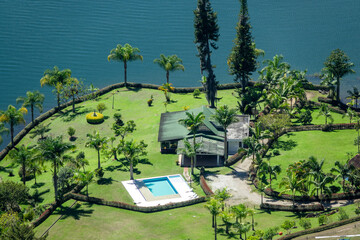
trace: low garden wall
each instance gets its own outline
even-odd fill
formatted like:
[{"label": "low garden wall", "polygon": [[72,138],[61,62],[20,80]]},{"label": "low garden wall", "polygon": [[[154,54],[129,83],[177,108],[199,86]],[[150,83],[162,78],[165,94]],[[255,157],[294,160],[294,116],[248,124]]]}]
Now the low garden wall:
[{"label": "low garden wall", "polygon": [[121,202],[115,201],[108,201],[104,199],[94,197],[90,197],[83,195],[74,193],[70,193],[70,198],[78,201],[93,203],[94,204],[107,206],[119,208],[134,211],[147,213],[156,212],[172,209],[177,208],[188,206],[204,202],[206,201],[206,197],[200,197],[186,201],[183,202],[171,203],[165,205],[161,205],[150,207],[145,207],[133,205]]},{"label": "low garden wall", "polygon": [[266,209],[274,211],[286,211],[297,212],[316,211],[323,211],[325,210],[323,205],[319,203],[306,204],[292,205],[285,205],[268,203],[264,203],[260,205],[261,210],[262,209]]},{"label": "low garden wall", "polygon": [[304,230],[290,234],[286,235],[282,237],[278,238],[278,240],[287,240],[295,238],[301,236],[305,235],[319,232],[342,226],[348,224],[355,222],[360,221],[360,216],[359,216],[336,222],[328,224],[314,228]]}]

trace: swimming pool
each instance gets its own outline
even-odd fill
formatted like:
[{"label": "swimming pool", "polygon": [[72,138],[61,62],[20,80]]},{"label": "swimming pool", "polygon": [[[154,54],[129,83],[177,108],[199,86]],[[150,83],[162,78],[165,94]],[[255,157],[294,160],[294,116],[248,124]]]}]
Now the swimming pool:
[{"label": "swimming pool", "polygon": [[159,178],[155,178],[142,180],[147,188],[148,188],[154,197],[164,196],[168,195],[179,194],[171,183],[168,177],[161,177]]}]

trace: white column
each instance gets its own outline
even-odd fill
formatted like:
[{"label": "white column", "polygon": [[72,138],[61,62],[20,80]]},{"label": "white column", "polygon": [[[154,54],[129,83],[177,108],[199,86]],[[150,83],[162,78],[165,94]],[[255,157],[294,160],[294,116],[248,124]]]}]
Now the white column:
[{"label": "white column", "polygon": [[219,155],[217,155],[217,166],[219,166]]}]

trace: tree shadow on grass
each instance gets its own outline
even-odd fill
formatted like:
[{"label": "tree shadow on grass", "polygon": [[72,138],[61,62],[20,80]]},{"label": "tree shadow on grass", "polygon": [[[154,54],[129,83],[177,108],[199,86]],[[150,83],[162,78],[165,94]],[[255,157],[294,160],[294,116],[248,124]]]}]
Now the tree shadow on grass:
[{"label": "tree shadow on grass", "polygon": [[89,108],[85,108],[84,106],[79,106],[75,108],[75,113],[72,112],[72,110],[69,110],[60,115],[60,118],[65,122],[69,122],[75,119],[76,116],[83,114],[88,113],[92,111],[94,111],[93,110]]},{"label": "tree shadow on grass", "polygon": [[138,92],[142,89],[139,87],[132,87],[128,86],[127,89],[129,91]]},{"label": "tree shadow on grass", "polygon": [[226,236],[228,240],[229,239],[237,239],[239,238],[239,234],[237,234],[231,231],[230,227],[229,229],[229,233],[227,235],[226,231],[226,227],[225,224],[219,224],[218,227],[217,231],[219,235],[224,236]]},{"label": "tree shadow on grass", "polygon": [[110,178],[101,178],[97,180],[97,184],[102,185],[108,185],[112,184],[114,180],[113,181],[112,177],[108,177]]},{"label": "tree shadow on grass", "polygon": [[280,140],[279,140],[275,143],[273,144],[272,148],[275,149],[279,149],[285,151],[289,151],[295,148],[298,144],[294,140],[290,139],[288,140],[284,140],[286,141]]},{"label": "tree shadow on grass", "polygon": [[50,190],[50,189],[45,190],[41,192],[37,191],[39,190],[37,188],[34,193],[31,195],[31,199],[34,200],[35,203],[42,203],[44,200],[45,199],[41,196],[43,195],[51,191]]},{"label": "tree shadow on grass", "polygon": [[143,164],[149,165],[153,166],[153,163],[150,162],[148,158],[142,158],[144,159],[140,159],[138,162],[138,163]]},{"label": "tree shadow on grass", "polygon": [[71,208],[69,207],[65,207],[61,206],[59,211],[58,212],[59,215],[63,215],[61,219],[63,220],[68,218],[71,217],[75,219],[75,220],[79,220],[81,216],[82,217],[90,217],[94,210],[92,209],[82,209],[82,204],[77,203],[76,205]]},{"label": "tree shadow on grass", "polygon": [[37,183],[32,185],[31,188],[39,188],[45,185],[45,183],[41,182],[43,183]]},{"label": "tree shadow on grass", "polygon": [[105,171],[113,172],[116,171],[120,171],[125,172],[129,171],[128,168],[127,168],[121,164],[122,165],[113,166],[109,166],[105,168]]}]

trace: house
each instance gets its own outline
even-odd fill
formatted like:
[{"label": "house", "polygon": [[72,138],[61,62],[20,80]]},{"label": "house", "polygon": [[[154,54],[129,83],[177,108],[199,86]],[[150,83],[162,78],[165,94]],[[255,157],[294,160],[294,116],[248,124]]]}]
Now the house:
[{"label": "house", "polygon": [[360,154],[357,154],[357,155],[350,160],[349,160],[348,164],[353,166],[354,167],[356,168],[354,169],[360,169]]},{"label": "house", "polygon": [[[203,142],[200,148],[197,152],[197,166],[219,166],[223,165],[224,159],[224,129],[218,122],[214,121],[212,117],[215,113],[215,109],[208,108],[204,106],[199,108],[183,111],[161,113],[161,116],[159,129],[158,140],[161,144],[161,153],[176,153],[177,149],[185,147],[184,146],[182,139],[187,138],[192,143],[193,136],[188,129],[179,123],[179,119],[186,119],[186,111],[196,115],[203,111],[205,118],[195,137],[195,142]],[[243,147],[243,140],[249,136],[249,121],[250,119],[248,115],[236,115],[239,121],[229,126],[227,130],[228,144],[227,143],[228,151],[230,155],[234,154],[238,151],[239,147]],[[180,155],[179,157],[181,166],[190,166],[190,160],[185,156]]]}]

